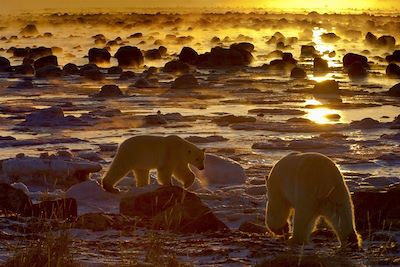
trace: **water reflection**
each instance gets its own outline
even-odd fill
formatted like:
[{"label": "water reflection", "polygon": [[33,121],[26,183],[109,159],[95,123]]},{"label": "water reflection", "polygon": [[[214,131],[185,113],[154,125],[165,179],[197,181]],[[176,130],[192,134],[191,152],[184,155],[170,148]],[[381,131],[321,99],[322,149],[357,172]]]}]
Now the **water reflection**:
[{"label": "water reflection", "polygon": [[304,102],[305,106],[321,106],[319,107],[307,109],[307,114],[304,116],[308,119],[314,122],[320,124],[337,123],[340,121],[341,115],[340,117],[340,112],[337,110],[332,109],[324,107],[322,107],[323,104],[319,101],[315,99],[309,99]]}]

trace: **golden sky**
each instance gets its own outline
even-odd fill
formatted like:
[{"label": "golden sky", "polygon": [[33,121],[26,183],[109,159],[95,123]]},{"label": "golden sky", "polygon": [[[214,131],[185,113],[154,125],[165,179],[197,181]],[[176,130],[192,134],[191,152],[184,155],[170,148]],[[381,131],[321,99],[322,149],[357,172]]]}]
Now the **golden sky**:
[{"label": "golden sky", "polygon": [[152,7],[173,7],[177,6],[184,7],[211,7],[215,6],[222,7],[239,7],[254,8],[261,7],[266,8],[289,9],[305,9],[309,10],[316,9],[324,9],[331,12],[347,9],[400,9],[400,0],[308,0],[304,1],[298,0],[225,0],[137,0],[10,0],[0,0],[1,8],[3,11],[22,10],[36,10],[46,8],[53,8],[61,11],[65,9],[75,8],[87,8],[91,7],[106,8],[141,7],[139,8]]}]

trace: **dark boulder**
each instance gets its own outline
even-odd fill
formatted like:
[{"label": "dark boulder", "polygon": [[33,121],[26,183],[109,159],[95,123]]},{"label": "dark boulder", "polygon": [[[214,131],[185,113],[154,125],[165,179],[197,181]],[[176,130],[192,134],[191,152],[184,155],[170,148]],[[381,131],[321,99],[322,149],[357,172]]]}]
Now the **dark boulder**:
[{"label": "dark boulder", "polygon": [[24,35],[25,36],[30,36],[39,35],[39,32],[35,24],[29,24],[27,25],[23,28],[21,29],[20,34]]},{"label": "dark boulder", "polygon": [[400,62],[400,50],[395,50],[392,55],[390,55],[386,56],[386,59],[389,63],[394,62]]},{"label": "dark boulder", "polygon": [[396,40],[393,36],[387,35],[383,35],[377,39],[377,45],[382,47],[393,48],[396,44]]},{"label": "dark boulder", "polygon": [[146,59],[153,60],[157,60],[162,59],[162,56],[159,50],[160,49],[152,49],[145,51],[144,56]]},{"label": "dark boulder", "polygon": [[400,97],[400,83],[399,83],[395,85],[390,88],[387,93],[389,94],[387,95],[398,97]]},{"label": "dark boulder", "polygon": [[324,80],[326,81],[319,82],[315,84],[314,88],[313,93],[318,94],[338,94],[339,92],[339,86],[337,81],[333,80]]},{"label": "dark boulder", "polygon": [[164,56],[167,54],[167,48],[164,46],[159,46],[159,48],[158,49],[161,55]]},{"label": "dark boulder", "polygon": [[38,69],[36,69],[35,76],[38,78],[58,78],[62,77],[63,73],[63,71],[59,67],[52,65],[46,65],[48,66],[44,66]]},{"label": "dark boulder", "polygon": [[188,64],[181,61],[175,60],[171,61],[170,61],[165,64],[162,70],[165,72],[172,73],[185,73],[189,72],[190,68],[190,67]]},{"label": "dark boulder", "polygon": [[313,61],[313,69],[314,73],[325,73],[329,71],[329,69],[328,62],[325,60],[319,57],[315,57]]},{"label": "dark boulder", "polygon": [[175,79],[171,85],[171,88],[174,89],[193,89],[198,87],[199,85],[197,80],[195,76],[191,74],[185,74]]},{"label": "dark boulder", "polygon": [[72,63],[67,63],[63,68],[63,73],[67,75],[78,75],[80,70],[79,69],[77,65]]},{"label": "dark boulder", "polygon": [[310,45],[302,45],[301,48],[301,57],[310,57],[310,58],[315,56],[316,53],[317,55],[317,52],[314,46]]},{"label": "dark boulder", "polygon": [[106,63],[110,63],[111,54],[110,53],[107,49],[93,48],[91,48],[88,53],[89,63],[102,64]]},{"label": "dark boulder", "polygon": [[148,225],[155,229],[162,229],[174,231],[182,233],[197,233],[211,231],[227,231],[228,227],[214,215],[210,209],[205,205],[197,195],[176,186],[164,186],[152,192],[142,194],[138,196],[126,197],[121,200],[120,207],[120,213],[127,216],[137,216],[149,222]]},{"label": "dark boulder", "polygon": [[114,67],[110,67],[107,71],[108,74],[117,74],[119,75],[123,73],[123,69],[121,67],[117,66],[112,66]]},{"label": "dark boulder", "polygon": [[400,79],[400,68],[397,64],[393,63],[391,63],[387,66],[386,71],[386,75],[390,77],[391,78],[395,78]]},{"label": "dark boulder", "polygon": [[51,48],[40,46],[41,47],[29,48],[27,57],[34,59],[35,59],[48,56],[51,55],[53,55],[53,49]]},{"label": "dark boulder", "polygon": [[371,45],[375,45],[377,41],[377,36],[376,36],[370,32],[368,32],[365,37],[365,41],[369,44]]},{"label": "dark boulder", "polygon": [[36,72],[35,71],[32,65],[26,64],[22,64],[24,65],[15,66],[13,67],[14,71],[16,74],[27,75],[32,75]]},{"label": "dark boulder", "polygon": [[100,71],[99,67],[95,64],[86,64],[80,68],[79,74],[83,77],[90,80],[99,81],[105,79],[105,75]]},{"label": "dark boulder", "polygon": [[30,199],[22,190],[18,189],[15,188],[8,184],[4,183],[0,183],[0,210],[4,211],[5,212],[12,212],[20,214],[21,213],[28,209],[32,206],[32,203]]},{"label": "dark boulder", "polygon": [[29,49],[27,48],[13,48],[11,49],[14,57],[27,57],[29,53]]},{"label": "dark boulder", "polygon": [[199,55],[196,65],[201,67],[212,68],[226,68],[242,66],[247,66],[253,61],[253,57],[251,53],[240,46],[237,45],[230,48],[215,47],[210,50],[212,51]]},{"label": "dark boulder", "polygon": [[307,77],[307,75],[305,71],[302,68],[296,67],[291,70],[291,72],[290,77],[292,78],[299,79],[303,79]]},{"label": "dark boulder", "polygon": [[121,80],[125,80],[132,79],[136,77],[136,74],[134,72],[130,71],[125,71],[121,73],[119,79]]},{"label": "dark boulder", "polygon": [[355,192],[352,197],[354,207],[356,223],[357,228],[363,230],[367,231],[371,229],[381,230],[385,228],[389,228],[392,230],[400,228],[400,206],[397,204],[400,203],[400,185],[398,184],[391,187],[386,191]]},{"label": "dark boulder", "polygon": [[57,57],[53,55],[49,55],[38,59],[34,62],[34,66],[35,70],[37,70],[44,67],[49,66],[58,66],[58,62]]},{"label": "dark boulder", "polygon": [[343,58],[343,65],[346,69],[347,68],[352,64],[356,62],[360,62],[361,63],[363,67],[368,68],[368,61],[367,57],[360,55],[352,53],[347,53]]},{"label": "dark boulder", "polygon": [[116,85],[104,85],[100,90],[95,96],[98,97],[105,98],[118,97],[123,96],[123,94],[119,87]]},{"label": "dark boulder", "polygon": [[230,45],[231,50],[232,49],[243,50],[251,53],[252,52],[253,52],[255,48],[254,45],[248,42],[243,42],[239,43],[235,43]]},{"label": "dark boulder", "polygon": [[137,47],[129,46],[125,46],[119,48],[115,55],[115,58],[117,58],[119,66],[124,67],[137,67],[141,66],[144,62],[144,58],[142,52]]},{"label": "dark boulder", "polygon": [[183,47],[179,55],[179,59],[181,62],[185,62],[185,63],[194,65],[196,62],[198,58],[198,54],[193,48],[189,47]]},{"label": "dark boulder", "polygon": [[10,67],[10,62],[7,58],[3,57],[0,56],[0,69],[6,68]]},{"label": "dark boulder", "polygon": [[140,78],[136,80],[136,81],[133,85],[133,87],[138,88],[149,88],[154,87],[147,79],[143,78]]},{"label": "dark boulder", "polygon": [[348,67],[347,71],[349,78],[353,80],[358,79],[362,79],[366,78],[368,74],[367,70],[363,64],[361,62],[357,61],[353,63]]},{"label": "dark boulder", "polygon": [[336,42],[336,41],[340,40],[340,37],[338,36],[334,33],[325,33],[321,35],[321,40],[328,43]]}]

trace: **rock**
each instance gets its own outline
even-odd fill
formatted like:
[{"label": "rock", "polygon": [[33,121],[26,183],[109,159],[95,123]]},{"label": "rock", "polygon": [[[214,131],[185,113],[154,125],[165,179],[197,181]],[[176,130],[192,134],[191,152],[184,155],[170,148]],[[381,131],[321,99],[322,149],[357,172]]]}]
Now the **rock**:
[{"label": "rock", "polygon": [[139,67],[144,64],[144,60],[142,52],[137,47],[129,46],[125,46],[119,48],[114,57],[117,58],[119,66],[124,67]]},{"label": "rock", "polygon": [[107,71],[108,74],[117,74],[119,75],[123,73],[123,69],[121,67],[117,66],[112,66],[114,67],[110,67]]},{"label": "rock", "polygon": [[354,207],[356,223],[357,228],[367,231],[371,229],[380,230],[390,227],[391,231],[400,227],[400,209],[398,204],[400,200],[400,185],[398,184],[391,187],[386,191],[365,191],[355,192],[352,197]]},{"label": "rock", "polygon": [[24,123],[22,124],[25,126],[53,126],[62,124],[65,117],[64,116],[63,110],[62,108],[57,106],[52,107],[40,110],[33,112],[32,113],[27,115]]},{"label": "rock", "polygon": [[301,48],[301,57],[307,57],[311,58],[315,56],[316,53],[317,55],[317,52],[314,46],[310,45],[302,45]]},{"label": "rock", "polygon": [[0,56],[0,71],[9,71],[10,69],[10,62],[7,58],[3,57]]},{"label": "rock", "polygon": [[400,50],[395,50],[392,55],[390,55],[386,56],[386,60],[390,63],[395,62],[400,62]]},{"label": "rock", "polygon": [[53,49],[51,48],[40,46],[41,47],[28,48],[28,53],[26,57],[32,59],[36,59],[44,57],[51,55],[53,55]]},{"label": "rock", "polygon": [[111,54],[110,53],[107,49],[93,48],[91,48],[88,53],[89,63],[101,64],[110,63]]},{"label": "rock", "polygon": [[79,216],[77,220],[73,226],[75,228],[84,229],[88,229],[94,231],[103,231],[107,230],[113,225],[111,217],[106,215],[107,214],[99,213],[88,213],[80,216]]},{"label": "rock", "polygon": [[371,45],[375,45],[377,41],[377,37],[375,35],[370,32],[368,32],[365,37],[365,41],[369,44]]},{"label": "rock", "polygon": [[105,79],[105,76],[100,70],[96,64],[86,64],[80,68],[80,73],[79,71],[80,76],[81,76],[87,79],[95,81],[100,81]]},{"label": "rock", "polygon": [[12,212],[20,214],[21,213],[25,211],[23,210],[29,209],[32,205],[32,203],[30,199],[22,190],[18,189],[15,188],[8,184],[4,183],[0,183],[0,210],[8,212]]},{"label": "rock", "polygon": [[211,49],[211,51],[203,54],[199,55],[196,65],[201,67],[214,68],[225,68],[241,66],[247,66],[253,61],[253,57],[251,53],[240,46],[235,46],[228,48],[223,48],[218,46]]},{"label": "rock", "polygon": [[262,234],[264,234],[268,232],[268,229],[264,226],[266,225],[261,225],[253,222],[247,221],[245,222],[243,222],[239,227],[239,231],[247,233]]},{"label": "rock", "polygon": [[244,184],[247,179],[247,177],[243,168],[239,163],[231,159],[218,156],[211,154],[206,154],[205,159],[205,167],[204,171],[200,171],[195,168],[191,167],[191,171],[201,180],[209,184],[227,184],[231,185],[236,184]]},{"label": "rock", "polygon": [[78,75],[80,70],[79,69],[77,65],[72,63],[70,63],[66,64],[63,68],[63,73],[67,75]]},{"label": "rock", "polygon": [[140,79],[137,79],[135,83],[134,82],[133,87],[138,88],[150,88],[154,87],[147,79],[143,78],[138,78]]},{"label": "rock", "polygon": [[256,122],[256,118],[249,116],[237,116],[229,114],[230,115],[225,115],[213,118],[212,121],[213,122],[221,126],[223,125],[227,125],[237,123],[243,123]]},{"label": "rock", "polygon": [[53,55],[49,55],[38,59],[34,62],[34,68],[37,70],[44,67],[49,66],[58,66],[58,62],[57,57]]},{"label": "rock", "polygon": [[180,61],[185,63],[194,65],[196,62],[198,57],[198,53],[193,49],[190,47],[183,47],[179,55],[179,59]]},{"label": "rock", "polygon": [[190,68],[191,67],[187,64],[183,62],[177,60],[173,60],[166,63],[163,68],[162,71],[170,73],[185,73],[189,72]]},{"label": "rock", "polygon": [[27,25],[23,28],[21,29],[20,34],[24,35],[25,36],[32,36],[39,35],[39,32],[35,24],[29,24]]},{"label": "rock", "polygon": [[35,72],[34,67],[29,64],[22,64],[24,65],[15,66],[13,67],[16,74],[27,75],[33,75]]},{"label": "rock", "polygon": [[68,198],[72,198],[76,199],[79,205],[83,205],[87,203],[84,202],[89,202],[95,201],[99,202],[102,201],[107,200],[113,197],[113,194],[105,191],[102,187],[97,181],[90,179],[89,180],[81,182],[77,184],[73,185],[66,191],[66,195]]},{"label": "rock", "polygon": [[126,80],[131,79],[136,77],[136,74],[134,72],[130,71],[125,71],[121,73],[119,79],[122,80]]},{"label": "rock", "polygon": [[315,57],[313,61],[313,69],[314,73],[325,73],[329,71],[329,69],[328,62],[325,60],[319,57]]},{"label": "rock", "polygon": [[90,173],[98,172],[102,168],[100,164],[78,158],[70,158],[53,155],[48,157],[42,158],[22,156],[4,160],[2,165],[4,176],[12,178],[14,180],[31,178],[35,177],[58,180],[58,182],[75,182],[72,180],[78,180],[80,181],[87,180]]},{"label": "rock", "polygon": [[292,78],[299,79],[303,79],[307,77],[307,75],[305,71],[302,68],[296,67],[291,70],[291,72],[290,77]]},{"label": "rock", "polygon": [[347,72],[350,79],[362,79],[366,78],[368,74],[366,69],[362,63],[358,61],[353,63],[348,67]]},{"label": "rock", "polygon": [[198,81],[197,80],[195,76],[191,74],[185,74],[181,76],[180,76],[174,80],[170,87],[173,89],[193,89],[199,87]]},{"label": "rock", "polygon": [[156,229],[162,229],[174,231],[182,233],[198,233],[212,231],[227,231],[228,227],[214,215],[210,209],[205,205],[197,195],[176,186],[164,186],[152,192],[142,194],[138,196],[128,197],[121,198],[120,207],[120,214],[128,216],[136,216],[150,221],[149,225]]},{"label": "rock", "polygon": [[146,124],[151,125],[158,125],[167,124],[167,120],[160,114],[152,114],[150,115],[146,115],[144,119]]},{"label": "rock", "polygon": [[367,57],[360,55],[352,53],[347,53],[343,58],[343,64],[344,68],[348,68],[351,65],[356,62],[359,62],[363,67],[368,68],[368,61]]},{"label": "rock", "polygon": [[9,86],[8,88],[17,89],[31,89],[35,87],[32,81],[33,80],[28,79],[24,79],[23,81],[18,82],[15,84]]},{"label": "rock", "polygon": [[378,38],[376,43],[377,45],[382,47],[391,48],[395,47],[396,43],[396,39],[392,36],[388,35],[384,35]]},{"label": "rock", "polygon": [[162,59],[162,56],[159,50],[160,49],[150,49],[152,50],[148,50],[144,53],[144,57],[147,59],[152,60],[157,60]]},{"label": "rock", "polygon": [[396,97],[400,97],[400,83],[399,83],[395,85],[390,88],[387,93],[388,95]]},{"label": "rock", "polygon": [[106,98],[119,97],[123,96],[123,94],[119,87],[117,85],[113,85],[109,84],[110,85],[105,85],[101,87],[100,91],[95,95],[95,97]]},{"label": "rock", "polygon": [[387,66],[386,71],[386,75],[390,77],[391,78],[393,78],[400,79],[400,68],[397,64],[393,63],[391,63]]},{"label": "rock", "polygon": [[350,127],[360,129],[370,129],[377,128],[381,127],[381,126],[380,122],[371,118],[365,118],[359,121],[354,121],[350,123]]},{"label": "rock", "polygon": [[59,67],[52,65],[48,65],[35,70],[37,71],[36,72],[35,75],[37,78],[47,78],[45,79],[54,78],[58,78],[62,77],[63,73],[63,72]]},{"label": "rock", "polygon": [[22,215],[28,217],[37,217],[43,219],[52,219],[63,220],[77,217],[77,203],[75,199],[71,198],[64,198],[66,199],[61,199],[49,201],[43,201],[39,203],[32,205],[29,209],[25,209]]},{"label": "rock", "polygon": [[341,39],[341,38],[334,33],[323,33],[321,36],[321,40],[325,42],[330,43],[335,42]]},{"label": "rock", "polygon": [[192,143],[206,143],[219,142],[223,142],[228,141],[228,139],[222,136],[217,135],[214,135],[205,137],[195,136],[189,136],[184,139]]},{"label": "rock", "polygon": [[313,92],[315,94],[339,94],[339,86],[337,81],[333,80],[324,80],[326,81],[319,82],[314,85],[314,89]]},{"label": "rock", "polygon": [[249,53],[253,52],[255,48],[254,45],[248,42],[243,42],[239,43],[235,43],[230,45],[231,50],[232,49],[235,49],[249,52]]}]

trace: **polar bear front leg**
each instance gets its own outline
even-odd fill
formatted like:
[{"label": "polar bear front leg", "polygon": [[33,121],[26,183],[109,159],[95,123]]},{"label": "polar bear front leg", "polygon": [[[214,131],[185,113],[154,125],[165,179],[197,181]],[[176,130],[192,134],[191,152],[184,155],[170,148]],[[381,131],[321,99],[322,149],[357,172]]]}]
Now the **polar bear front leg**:
[{"label": "polar bear front leg", "polygon": [[282,196],[280,192],[275,192],[276,189],[272,188],[268,190],[268,200],[266,208],[266,224],[270,231],[272,231],[274,234],[281,235],[288,233],[289,229],[288,219],[291,211],[291,206],[286,199]]},{"label": "polar bear front leg", "polygon": [[184,188],[186,188],[190,187],[193,183],[195,179],[195,176],[186,165],[185,167],[181,167],[177,168],[174,172],[174,176],[183,184]]},{"label": "polar bear front leg", "polygon": [[141,187],[146,186],[150,184],[149,174],[149,170],[147,169],[136,169],[132,170],[134,171],[136,183],[136,187]]},{"label": "polar bear front leg", "polygon": [[309,238],[311,233],[314,228],[316,220],[319,217],[313,204],[309,202],[313,201],[306,201],[302,205],[298,205],[295,209],[294,221],[293,226],[293,235],[288,242],[291,244],[305,244],[309,243]]},{"label": "polar bear front leg", "polygon": [[157,169],[157,179],[160,184],[165,186],[169,186],[172,185],[172,181],[171,183],[172,177],[172,170],[169,168],[163,167]]}]

